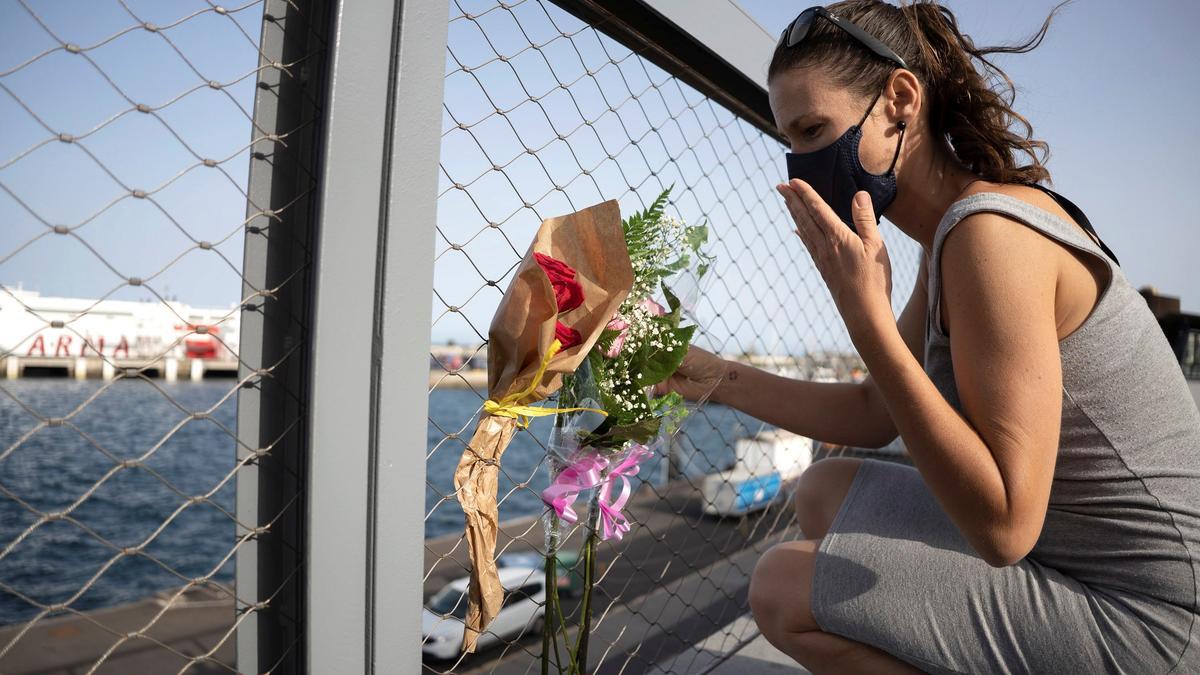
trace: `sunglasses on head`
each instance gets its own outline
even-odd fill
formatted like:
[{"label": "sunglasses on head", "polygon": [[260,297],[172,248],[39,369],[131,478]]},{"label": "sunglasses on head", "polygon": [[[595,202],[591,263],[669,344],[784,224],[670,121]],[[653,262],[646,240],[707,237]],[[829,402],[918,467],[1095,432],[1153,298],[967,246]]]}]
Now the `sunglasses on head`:
[{"label": "sunglasses on head", "polygon": [[839,17],[821,6],[813,6],[801,12],[784,30],[780,38],[779,44],[791,47],[798,45],[809,35],[810,29],[817,17],[823,17],[846,32],[876,54],[890,61],[901,68],[908,69],[907,65],[899,55],[880,41],[849,20]]}]

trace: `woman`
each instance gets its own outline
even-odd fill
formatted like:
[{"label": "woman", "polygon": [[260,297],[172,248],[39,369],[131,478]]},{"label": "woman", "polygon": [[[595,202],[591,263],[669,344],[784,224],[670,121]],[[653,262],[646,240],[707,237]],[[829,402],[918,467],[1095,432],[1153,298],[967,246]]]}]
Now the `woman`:
[{"label": "woman", "polygon": [[[769,95],[777,127],[790,143],[789,182],[777,187],[871,374],[860,384],[788,380],[693,348],[678,374],[662,386],[694,399],[715,387],[714,399],[766,421],[821,441],[875,448],[901,436],[915,466],[871,459],[833,458],[817,462],[801,477],[796,503],[798,523],[806,539],[775,545],[758,561],[749,590],[752,615],[769,641],[815,673],[997,673],[1200,672],[1196,582],[1200,557],[1200,418],[1176,359],[1150,310],[1076,207],[1034,183],[1050,177],[1035,151],[1047,148],[973,65],[993,51],[1029,51],[1045,34],[1050,18],[1033,40],[1016,48],[980,49],[962,35],[950,10],[928,1],[899,8],[874,0],[856,0],[808,10],[786,29],[769,68]],[[876,224],[881,213],[923,247],[919,278],[898,321],[892,314],[890,262]]]}]

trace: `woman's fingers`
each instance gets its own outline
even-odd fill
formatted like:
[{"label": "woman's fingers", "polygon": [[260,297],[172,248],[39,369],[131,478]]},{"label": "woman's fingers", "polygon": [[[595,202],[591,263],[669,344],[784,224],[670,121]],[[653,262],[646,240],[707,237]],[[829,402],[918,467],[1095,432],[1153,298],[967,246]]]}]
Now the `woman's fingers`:
[{"label": "woman's fingers", "polygon": [[790,184],[807,211],[814,226],[828,239],[842,235],[837,231],[848,229],[834,211],[816,191],[807,183],[799,179],[791,179]]},{"label": "woman's fingers", "polygon": [[853,219],[859,236],[865,240],[880,238],[878,224],[874,212],[870,195],[865,191],[860,191],[855,194],[852,204]]},{"label": "woman's fingers", "polygon": [[807,209],[800,200],[791,185],[781,184],[777,187],[796,225],[796,231],[814,259],[818,257],[819,251],[817,246],[823,244],[823,236],[812,222],[812,218]]}]

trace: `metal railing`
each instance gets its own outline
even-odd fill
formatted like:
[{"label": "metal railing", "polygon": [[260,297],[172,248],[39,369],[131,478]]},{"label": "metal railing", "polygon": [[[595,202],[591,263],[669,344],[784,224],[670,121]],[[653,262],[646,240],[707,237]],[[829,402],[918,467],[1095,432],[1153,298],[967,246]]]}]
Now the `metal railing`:
[{"label": "metal railing", "polygon": [[[664,188],[673,185],[669,213],[688,223],[709,223],[713,281],[696,308],[702,347],[803,378],[856,379],[861,368],[822,280],[804,251],[774,186],[785,175],[782,144],[774,136],[761,85],[756,90],[726,62],[699,56],[694,35],[669,44],[662,25],[645,10],[661,3],[451,2],[446,55],[434,285],[433,334],[435,342],[456,339],[459,357],[447,359],[447,347],[431,354],[425,584],[427,598],[470,572],[451,475],[485,402],[486,332],[497,303],[541,220],[617,198],[624,214],[645,208]],[[747,613],[746,591],[754,562],[772,543],[801,536],[787,495],[743,516],[730,501],[729,468],[736,461],[739,442],[765,426],[732,408],[704,404],[693,411],[668,455],[643,470],[641,486],[629,508],[633,529],[623,540],[600,543],[602,573],[596,585],[589,668],[602,672],[701,672],[753,637],[753,622],[735,621]],[[519,432],[500,465],[498,560],[540,568],[537,555],[544,555],[540,492],[548,483],[545,455],[550,422],[542,420]],[[427,672],[535,672],[542,647],[538,623],[503,621],[503,610],[488,638],[491,645],[469,656],[446,650],[439,623],[462,621],[453,611],[441,615],[424,628]],[[897,312],[914,285],[919,249],[888,224],[883,225],[894,267]],[[873,452],[815,444],[813,460],[835,454],[866,454],[903,461],[903,451],[895,447]],[[744,489],[761,489],[772,477],[761,465],[738,478]],[[703,46],[719,56],[745,46],[707,42]],[[537,602],[514,604],[509,612],[537,614]],[[582,542],[581,524],[564,536],[569,548]]]}]

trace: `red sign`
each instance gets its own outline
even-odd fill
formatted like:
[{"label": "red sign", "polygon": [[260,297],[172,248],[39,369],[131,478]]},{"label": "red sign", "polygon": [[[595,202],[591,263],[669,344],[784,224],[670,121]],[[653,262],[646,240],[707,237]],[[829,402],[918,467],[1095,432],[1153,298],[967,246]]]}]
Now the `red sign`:
[{"label": "red sign", "polygon": [[[103,356],[106,344],[104,336],[99,336],[95,341],[86,339],[80,341],[77,356],[87,356],[89,352]],[[71,347],[74,336],[64,333],[57,335],[57,341],[53,347],[53,357],[71,357]],[[48,356],[45,335],[38,334],[31,343],[25,356]],[[129,358],[129,343],[126,337],[122,335],[119,341],[112,350],[111,357],[117,358],[119,354],[123,354],[125,358]]]}]

